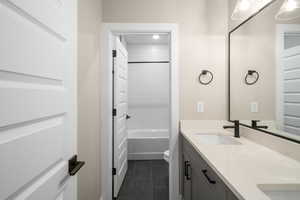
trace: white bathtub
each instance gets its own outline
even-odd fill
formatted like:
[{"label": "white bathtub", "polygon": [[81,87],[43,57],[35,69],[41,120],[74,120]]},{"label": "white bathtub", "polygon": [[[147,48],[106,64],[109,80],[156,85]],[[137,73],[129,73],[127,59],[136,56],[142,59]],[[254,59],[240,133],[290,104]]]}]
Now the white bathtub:
[{"label": "white bathtub", "polygon": [[168,150],[169,146],[169,133],[168,129],[131,129],[133,130],[128,130],[128,159],[131,160],[146,160],[163,159],[163,155],[164,151]]}]

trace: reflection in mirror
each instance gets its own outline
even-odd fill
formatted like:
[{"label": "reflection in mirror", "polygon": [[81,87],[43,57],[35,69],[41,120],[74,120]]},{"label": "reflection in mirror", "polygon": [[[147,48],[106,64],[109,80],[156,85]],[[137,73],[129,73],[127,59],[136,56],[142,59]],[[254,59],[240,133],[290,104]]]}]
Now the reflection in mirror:
[{"label": "reflection in mirror", "polygon": [[236,3],[234,10],[231,16],[231,19],[234,20],[244,20],[251,16],[253,14],[258,10],[259,10],[267,4],[273,0],[237,0]]},{"label": "reflection in mirror", "polygon": [[230,120],[241,120],[241,123],[270,132],[300,141],[300,0],[275,0],[275,1],[247,22],[230,34]]}]

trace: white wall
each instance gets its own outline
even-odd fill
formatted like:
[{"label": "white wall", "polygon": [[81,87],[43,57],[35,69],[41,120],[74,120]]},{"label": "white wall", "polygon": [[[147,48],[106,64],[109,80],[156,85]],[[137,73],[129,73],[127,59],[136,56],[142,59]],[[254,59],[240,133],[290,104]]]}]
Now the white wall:
[{"label": "white wall", "polygon": [[100,42],[101,12],[101,0],[79,0],[78,3],[78,79],[78,155],[80,160],[86,161],[86,165],[80,170],[78,177],[78,200],[99,200],[100,196],[100,125],[100,57]]},{"label": "white wall", "polygon": [[[227,17],[227,0],[150,0],[103,0],[103,22],[133,23],[175,23],[179,24],[179,67],[180,89],[180,119],[227,119],[227,95],[226,91],[227,85],[226,78],[227,80],[226,49]],[[210,86],[203,86],[198,83],[197,78],[202,69],[208,69],[214,72],[215,80]],[[196,109],[196,105],[199,100],[205,102],[205,113],[197,113]]]},{"label": "white wall", "polygon": [[[128,122],[128,129],[168,129],[169,123],[169,64],[160,63],[142,64],[129,64],[128,67],[128,90],[129,94],[128,98],[129,102],[129,114],[131,118]],[[168,45],[127,45],[127,48],[129,57],[129,61],[169,61],[169,49]]]},{"label": "white wall", "polygon": [[[276,54],[276,44],[275,42],[276,26],[274,22],[274,13],[265,12],[258,15],[246,24],[245,24],[233,33],[231,39],[231,115],[231,119],[249,120],[253,119],[268,120],[275,120],[275,107],[276,99],[275,95],[276,79],[276,62],[275,58]],[[244,78],[248,70],[257,70],[261,76],[256,84],[250,86],[245,84]],[[258,112],[251,112],[250,107],[251,102],[258,102]]]}]

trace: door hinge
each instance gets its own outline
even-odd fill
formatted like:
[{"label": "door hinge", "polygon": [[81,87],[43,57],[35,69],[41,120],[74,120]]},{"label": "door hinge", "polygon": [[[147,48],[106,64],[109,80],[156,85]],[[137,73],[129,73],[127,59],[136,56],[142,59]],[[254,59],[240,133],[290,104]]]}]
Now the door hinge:
[{"label": "door hinge", "polygon": [[117,109],[114,108],[113,111],[112,115],[113,113],[113,116],[117,116]]},{"label": "door hinge", "polygon": [[112,175],[116,175],[116,168],[112,168]]},{"label": "door hinge", "polygon": [[112,50],[112,55],[113,57],[117,57],[117,51],[116,50]]}]

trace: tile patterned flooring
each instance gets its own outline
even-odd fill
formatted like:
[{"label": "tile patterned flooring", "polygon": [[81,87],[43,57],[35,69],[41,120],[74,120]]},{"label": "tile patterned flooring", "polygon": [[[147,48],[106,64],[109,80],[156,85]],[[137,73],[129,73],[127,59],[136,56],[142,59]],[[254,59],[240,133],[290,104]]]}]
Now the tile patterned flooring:
[{"label": "tile patterned flooring", "polygon": [[141,160],[142,161],[128,161],[128,170],[126,176],[122,185],[119,193],[118,200],[169,200],[169,175],[168,171],[169,171],[167,162],[163,160],[149,160],[145,161]]}]

